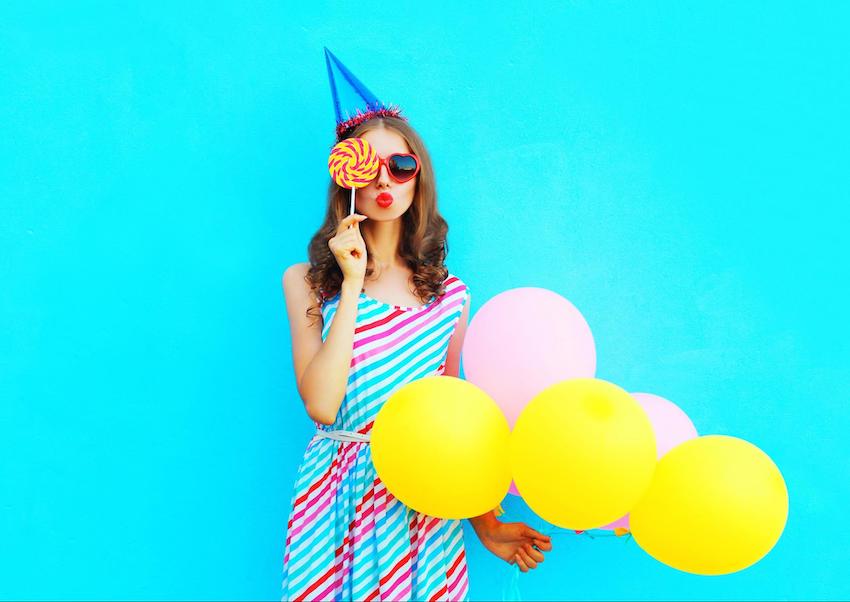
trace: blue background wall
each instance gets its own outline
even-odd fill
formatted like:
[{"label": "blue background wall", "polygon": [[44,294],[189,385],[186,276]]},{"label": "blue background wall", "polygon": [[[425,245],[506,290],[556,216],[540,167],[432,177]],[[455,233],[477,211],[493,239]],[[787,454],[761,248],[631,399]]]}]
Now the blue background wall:
[{"label": "blue background wall", "polygon": [[[755,443],[778,463],[789,488],[791,509],[785,533],[768,557],[745,571],[725,577],[696,577],[661,565],[629,541],[558,534],[543,566],[518,578],[524,599],[821,599],[850,597],[844,573],[850,558],[841,521],[848,503],[848,216],[848,10],[842,2],[669,2],[542,2],[533,10],[513,5],[287,3],[4,3],[0,13],[0,592],[3,598],[278,599],[285,526],[295,471],[313,427],[295,390],[281,278],[286,266],[306,259],[306,246],[323,215],[334,121],[322,50],[325,44],[384,101],[399,103],[422,134],[436,163],[441,210],[450,223],[448,266],[474,290],[472,315],[489,297],[514,286],[542,286],[566,296],[585,314],[597,341],[599,378],[669,398],[688,412],[701,434],[728,433]],[[472,598],[500,599],[513,569],[484,550],[466,522]],[[541,526],[520,500],[509,495],[506,518]]]}]

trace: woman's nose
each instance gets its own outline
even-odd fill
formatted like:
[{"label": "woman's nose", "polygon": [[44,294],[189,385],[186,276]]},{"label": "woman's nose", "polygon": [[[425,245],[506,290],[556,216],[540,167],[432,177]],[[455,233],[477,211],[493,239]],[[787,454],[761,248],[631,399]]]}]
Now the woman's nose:
[{"label": "woman's nose", "polygon": [[380,165],[376,183],[381,184],[389,184],[389,177],[387,167],[384,165]]}]

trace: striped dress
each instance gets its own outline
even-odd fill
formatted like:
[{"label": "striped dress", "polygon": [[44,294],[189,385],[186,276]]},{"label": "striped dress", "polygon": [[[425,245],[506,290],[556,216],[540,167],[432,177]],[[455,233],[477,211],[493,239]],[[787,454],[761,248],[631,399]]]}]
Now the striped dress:
[{"label": "striped dress", "polygon": [[[296,476],[287,527],[283,565],[282,600],[468,600],[467,568],[461,521],[436,518],[414,511],[395,498],[385,487],[375,472],[369,442],[356,439],[367,439],[378,411],[395,390],[416,379],[444,373],[449,342],[470,294],[465,284],[451,273],[445,281],[445,295],[418,308],[387,304],[361,293],[358,304],[352,356],[346,392],[333,425],[315,424],[320,432],[308,444]],[[339,293],[323,303],[322,341],[326,338],[339,301]],[[339,441],[322,435],[335,431],[346,431]]]}]

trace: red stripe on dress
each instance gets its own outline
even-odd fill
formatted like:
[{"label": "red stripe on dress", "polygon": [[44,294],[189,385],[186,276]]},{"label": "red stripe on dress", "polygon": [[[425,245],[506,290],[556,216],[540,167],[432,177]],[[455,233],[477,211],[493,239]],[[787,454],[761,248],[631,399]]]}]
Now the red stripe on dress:
[{"label": "red stripe on dress", "polygon": [[430,599],[429,597],[429,602],[435,602],[439,600],[440,596],[447,592],[447,588],[445,584],[444,583]]},{"label": "red stripe on dress", "polygon": [[427,524],[424,530],[423,539],[427,539],[429,532],[433,530],[434,526],[440,523],[441,518],[435,517]]},{"label": "red stripe on dress", "polygon": [[[397,309],[387,316],[381,319],[362,326],[355,329],[355,334],[368,331],[375,328],[385,325],[400,315],[408,313],[403,310],[399,310]],[[451,276],[444,281],[444,288],[448,288],[448,286],[458,280],[456,276]],[[465,291],[465,287],[454,292],[446,291],[445,294],[447,296]],[[445,295],[441,300],[441,301],[445,299]],[[395,304],[386,304],[390,306]]]},{"label": "red stripe on dress", "polygon": [[459,565],[464,556],[464,550],[462,547],[460,551],[454,562],[447,572],[447,577],[451,576],[454,571]]},{"label": "red stripe on dress", "polygon": [[[301,518],[306,510],[298,510],[298,508],[309,496],[332,472],[334,467],[338,462],[338,454],[332,462],[328,469],[321,478],[321,479],[312,485],[309,490],[296,499],[287,527],[287,536],[285,544],[286,549],[289,550],[290,545],[292,540],[293,532],[292,526],[295,518]],[[288,552],[284,559],[284,563],[288,562],[289,556]]]},{"label": "red stripe on dress", "polygon": [[380,578],[379,582],[381,585],[385,585],[391,579],[401,566],[407,563],[411,556],[409,549],[403,558],[396,563],[393,567],[387,574]]},{"label": "red stripe on dress", "polygon": [[455,591],[461,583],[466,583],[466,571],[461,570],[457,572],[457,576],[455,578],[449,585],[451,591]]},{"label": "red stripe on dress", "polygon": [[340,446],[337,453],[328,469],[319,480],[314,483],[307,491],[296,499],[294,506],[296,507],[306,500],[313,491],[320,486],[325,479],[331,474],[333,470],[338,464],[340,455],[342,450],[342,446]]},{"label": "red stripe on dress", "polygon": [[303,592],[295,599],[296,602],[300,602],[306,599],[307,596],[314,591],[324,583],[335,571],[335,567],[332,567],[316,581],[313,583]]},{"label": "red stripe on dress", "polygon": [[368,331],[379,327],[384,325],[390,322],[396,318],[396,317],[405,313],[403,310],[396,310],[387,316],[381,319],[356,328],[355,330],[355,334]]}]

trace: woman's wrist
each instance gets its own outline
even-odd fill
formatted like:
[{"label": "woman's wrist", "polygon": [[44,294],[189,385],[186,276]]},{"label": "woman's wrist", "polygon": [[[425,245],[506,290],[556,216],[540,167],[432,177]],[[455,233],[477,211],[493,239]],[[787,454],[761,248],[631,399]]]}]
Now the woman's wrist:
[{"label": "woman's wrist", "polygon": [[480,537],[500,522],[496,517],[495,512],[492,510],[477,517],[471,517],[468,519],[477,534]]},{"label": "woman's wrist", "polygon": [[342,294],[348,296],[348,295],[358,297],[363,289],[363,281],[356,279],[344,279],[341,286]]}]

